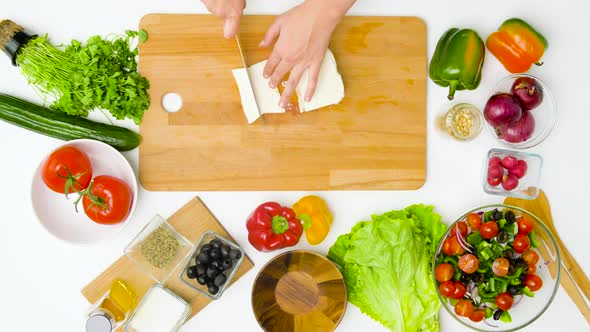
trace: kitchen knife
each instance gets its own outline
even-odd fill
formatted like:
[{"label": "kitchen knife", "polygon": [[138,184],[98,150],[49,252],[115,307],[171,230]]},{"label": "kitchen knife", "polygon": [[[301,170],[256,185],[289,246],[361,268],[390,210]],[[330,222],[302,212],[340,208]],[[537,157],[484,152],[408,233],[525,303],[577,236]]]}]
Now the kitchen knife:
[{"label": "kitchen knife", "polygon": [[261,114],[258,102],[254,93],[252,82],[245,59],[245,58],[239,37],[236,33],[235,39],[237,43],[240,55],[245,72],[248,79],[249,87],[248,91],[245,93],[248,93],[255,102],[256,108],[257,113],[259,118],[263,114]]}]

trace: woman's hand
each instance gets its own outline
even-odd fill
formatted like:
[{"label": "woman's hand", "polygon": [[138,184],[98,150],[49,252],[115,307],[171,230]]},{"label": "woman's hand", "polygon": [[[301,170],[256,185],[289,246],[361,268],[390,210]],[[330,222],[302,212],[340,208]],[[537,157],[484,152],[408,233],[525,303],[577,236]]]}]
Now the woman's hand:
[{"label": "woman's hand", "polygon": [[244,0],[201,0],[206,6],[209,11],[214,15],[220,17],[224,20],[224,37],[230,39],[235,37],[239,29],[240,19],[246,4]]},{"label": "woman's hand", "polygon": [[309,69],[309,79],[304,98],[306,102],[310,101],[314,94],[322,62],[330,41],[331,35],[339,21],[353,4],[356,0],[308,0],[279,16],[269,28],[260,46],[265,47],[271,46],[274,41],[278,39],[264,69],[264,78],[270,78],[269,84],[272,89],[282,82],[284,76],[290,71],[290,74],[281,97],[279,105],[284,108],[288,105],[290,99],[305,70]]}]

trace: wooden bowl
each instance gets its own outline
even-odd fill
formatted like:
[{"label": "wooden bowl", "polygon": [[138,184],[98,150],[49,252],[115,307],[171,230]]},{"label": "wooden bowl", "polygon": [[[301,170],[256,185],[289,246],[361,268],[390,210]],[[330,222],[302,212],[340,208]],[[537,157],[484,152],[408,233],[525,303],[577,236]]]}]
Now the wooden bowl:
[{"label": "wooden bowl", "polygon": [[306,332],[333,331],[342,319],[347,303],[347,294],[343,276],[335,265],[325,257],[309,251],[292,251],[277,256],[264,266],[257,276],[252,291],[252,305],[255,316],[262,329],[268,332]]}]

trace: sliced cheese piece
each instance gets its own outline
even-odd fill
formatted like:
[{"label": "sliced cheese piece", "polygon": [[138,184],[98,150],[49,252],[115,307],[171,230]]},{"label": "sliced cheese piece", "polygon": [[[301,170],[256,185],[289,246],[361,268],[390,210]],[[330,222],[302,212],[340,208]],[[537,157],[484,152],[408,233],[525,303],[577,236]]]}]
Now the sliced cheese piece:
[{"label": "sliced cheese piece", "polygon": [[265,60],[248,67],[248,71],[256,100],[258,104],[261,114],[270,113],[283,113],[286,111],[279,106],[280,94],[277,88],[273,89],[269,87],[269,80],[264,78],[263,71],[267,61]]},{"label": "sliced cheese piece", "polygon": [[328,49],[322,62],[315,92],[312,98],[309,102],[305,102],[305,93],[307,89],[309,78],[309,69],[305,71],[299,83],[296,88],[296,92],[298,97],[299,107],[301,112],[306,112],[321,108],[330,105],[338,104],[344,97],[344,87],[342,78],[338,71],[336,61],[332,52]]},{"label": "sliced cheese piece", "polygon": [[232,72],[238,88],[242,105],[243,110],[249,124],[250,124],[257,120],[260,116],[254,93],[248,75],[246,68],[239,68],[237,69],[233,69]]}]

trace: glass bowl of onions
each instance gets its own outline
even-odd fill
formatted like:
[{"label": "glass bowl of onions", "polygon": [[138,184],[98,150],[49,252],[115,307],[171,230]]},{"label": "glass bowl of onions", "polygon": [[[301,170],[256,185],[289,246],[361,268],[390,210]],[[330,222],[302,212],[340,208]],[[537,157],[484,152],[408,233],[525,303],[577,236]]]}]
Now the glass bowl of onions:
[{"label": "glass bowl of onions", "polygon": [[515,331],[526,327],[542,315],[552,302],[559,287],[561,261],[556,242],[553,235],[538,217],[521,208],[499,204],[477,207],[465,213],[454,222],[439,243],[433,264],[433,276],[439,297],[444,308],[461,324],[478,331]]},{"label": "glass bowl of onions", "polygon": [[490,133],[506,146],[518,149],[526,149],[538,145],[548,137],[553,129],[556,121],[556,104],[552,94],[546,83],[534,76],[526,74],[510,75],[499,81],[494,88],[488,99],[483,111],[486,125]]}]

